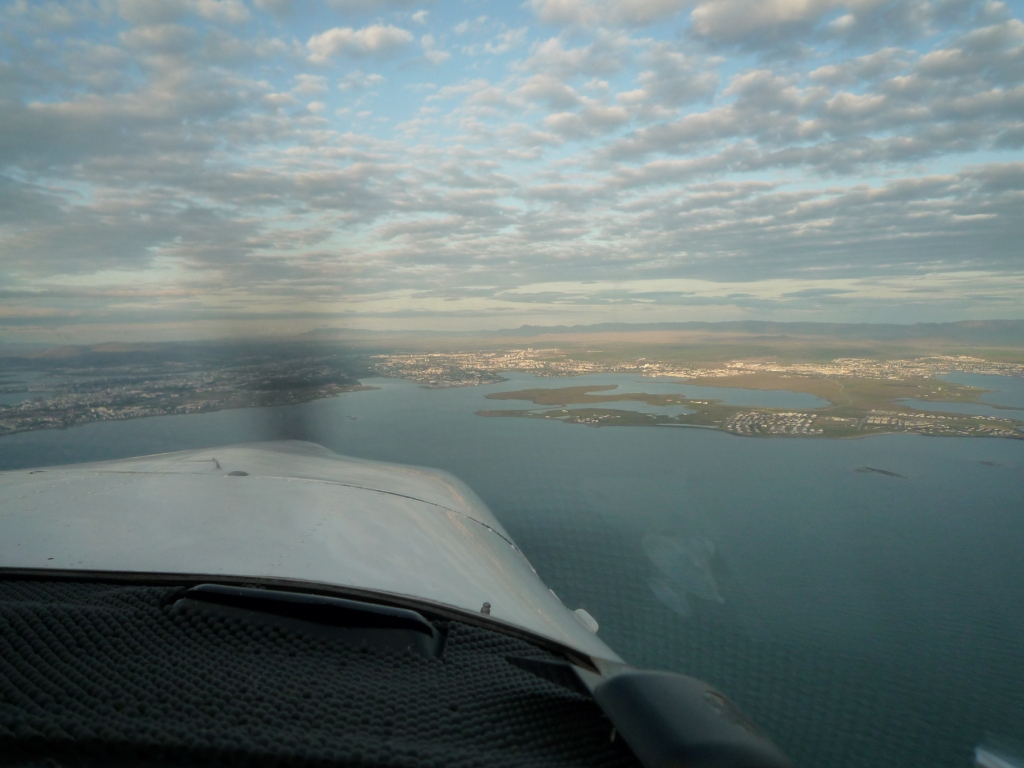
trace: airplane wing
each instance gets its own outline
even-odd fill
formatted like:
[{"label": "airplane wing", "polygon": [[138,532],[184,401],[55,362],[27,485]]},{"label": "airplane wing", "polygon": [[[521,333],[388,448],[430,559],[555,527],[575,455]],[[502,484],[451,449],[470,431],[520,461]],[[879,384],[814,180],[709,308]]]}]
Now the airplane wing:
[{"label": "airplane wing", "polygon": [[690,677],[632,669],[598,637],[592,616],[570,610],[546,587],[504,528],[470,489],[447,473],[342,457],[311,443],[288,441],[175,453],[109,462],[0,473],[0,745],[27,765],[54,758],[103,764],[136,756],[175,764],[218,762],[396,765],[587,765],[783,766],[789,763],[721,694]]}]

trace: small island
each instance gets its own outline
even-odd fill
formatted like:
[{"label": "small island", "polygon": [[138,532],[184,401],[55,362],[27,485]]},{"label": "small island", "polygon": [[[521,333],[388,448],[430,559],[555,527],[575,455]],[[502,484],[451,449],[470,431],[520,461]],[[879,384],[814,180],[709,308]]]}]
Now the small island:
[{"label": "small island", "polygon": [[[487,394],[488,399],[523,401],[556,408],[477,411],[480,416],[540,418],[590,426],[651,426],[711,428],[746,437],[811,437],[844,438],[891,433],[1024,439],[1024,421],[1009,417],[969,415],[936,410],[923,411],[900,403],[909,400],[943,403],[976,403],[987,390],[959,385],[927,377],[913,377],[897,380],[850,377],[842,380],[814,376],[765,372],[691,379],[680,383],[705,386],[812,393],[830,403],[818,409],[788,409],[727,405],[717,399],[692,399],[680,394],[653,394],[641,392],[619,392],[615,385],[531,389]],[[662,414],[636,411],[624,406],[631,401],[654,406],[685,406],[684,413]],[[624,403],[622,408],[609,407],[614,403]]]}]

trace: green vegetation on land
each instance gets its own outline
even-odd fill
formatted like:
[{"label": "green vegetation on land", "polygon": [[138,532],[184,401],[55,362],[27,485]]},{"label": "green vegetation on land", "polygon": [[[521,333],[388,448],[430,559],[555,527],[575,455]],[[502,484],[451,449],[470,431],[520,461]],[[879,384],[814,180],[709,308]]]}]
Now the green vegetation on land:
[{"label": "green vegetation on land", "polygon": [[[685,383],[699,386],[788,391],[813,394],[828,401],[830,405],[815,409],[787,409],[727,405],[718,399],[697,399],[678,394],[667,395],[632,392],[613,392],[615,385],[542,388],[488,394],[488,399],[528,401],[540,406],[563,406],[552,410],[479,410],[481,416],[542,418],[595,426],[683,426],[721,429],[738,435],[767,437],[790,436],[839,438],[901,432],[954,436],[983,436],[1024,438],[1024,422],[1009,417],[975,416],[939,411],[923,412],[898,401],[910,399],[940,403],[976,403],[985,390],[922,377],[897,381],[847,377],[841,379],[766,372],[691,380]],[[606,403],[631,401],[657,406],[682,405],[692,412],[678,415],[666,415],[600,407]],[[590,408],[563,408],[569,405],[594,405]]]}]

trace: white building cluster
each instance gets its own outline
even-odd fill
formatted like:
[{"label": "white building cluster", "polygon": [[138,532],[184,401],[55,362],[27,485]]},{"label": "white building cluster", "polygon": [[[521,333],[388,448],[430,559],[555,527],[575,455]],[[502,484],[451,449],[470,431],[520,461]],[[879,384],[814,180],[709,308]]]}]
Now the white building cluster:
[{"label": "white building cluster", "polygon": [[[827,363],[805,363],[785,364],[772,361],[736,361],[714,366],[692,366],[641,358],[613,363],[603,363],[574,359],[561,350],[551,348],[539,349],[527,348],[493,352],[470,352],[375,356],[375,369],[379,375],[412,379],[433,386],[463,386],[498,381],[500,372],[519,371],[545,376],[567,376],[594,373],[637,373],[644,376],[688,379],[703,378],[719,378],[763,372],[793,375],[887,379],[929,378],[955,372],[1024,376],[1024,364],[992,362],[970,356],[937,356],[900,360],[878,360],[866,358],[839,358]],[[491,376],[470,376],[471,372],[486,373]]]},{"label": "white building cluster", "polygon": [[796,412],[767,412],[753,411],[751,412],[740,412],[731,417],[724,426],[724,430],[743,435],[764,435],[768,434],[787,435],[822,435],[823,430],[812,426],[815,418],[815,414]]}]

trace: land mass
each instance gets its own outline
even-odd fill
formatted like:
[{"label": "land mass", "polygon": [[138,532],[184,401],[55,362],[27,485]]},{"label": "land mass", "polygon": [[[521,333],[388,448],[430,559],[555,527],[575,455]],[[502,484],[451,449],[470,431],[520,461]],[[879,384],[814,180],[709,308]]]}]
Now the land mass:
[{"label": "land mass", "polygon": [[181,349],[181,345],[104,345],[92,349],[57,348],[20,362],[7,360],[9,368],[0,379],[0,396],[18,401],[0,405],[0,436],[42,429],[66,428],[98,421],[122,420],[155,416],[203,413],[227,409],[296,404],[366,389],[355,376],[360,370],[357,362],[340,352],[309,347],[284,350],[232,345]]},{"label": "land mass", "polygon": [[112,343],[72,346],[0,344],[0,435],[29,430],[68,427],[88,422],[306,402],[364,388],[359,378],[372,375],[410,379],[428,388],[490,385],[518,372],[543,377],[565,377],[601,373],[624,373],[700,386],[802,392],[828,401],[820,407],[793,410],[728,405],[715,397],[700,399],[644,392],[642,384],[630,391],[606,387],[554,387],[495,394],[494,400],[525,400],[543,408],[483,411],[482,415],[555,419],[594,426],[643,425],[720,429],[737,435],[850,437],[891,432],[1021,438],[1020,411],[985,404],[990,415],[974,416],[943,409],[940,404],[977,403],[984,390],[947,383],[941,377],[954,372],[1024,377],[1024,321],[989,321],[905,326],[743,322],[531,328],[475,333],[348,331],[328,328],[291,339],[184,343]]},{"label": "land mass", "polygon": [[779,362],[825,362],[838,358],[902,359],[940,355],[969,355],[992,361],[1024,363],[1024,320],[992,320],[899,325],[860,323],[854,324],[756,321],[660,323],[648,324],[609,323],[581,326],[525,326],[515,329],[473,332],[405,331],[378,331],[326,328],[309,332],[302,338],[344,344],[351,348],[381,353],[412,355],[495,352],[526,348],[555,348],[579,361],[605,365],[630,359],[645,358],[675,364],[720,363],[736,360],[769,359]]},{"label": "land mass", "polygon": [[[528,401],[540,406],[564,406],[556,409],[479,410],[480,416],[541,418],[594,426],[682,426],[712,428],[747,437],[805,436],[839,438],[905,432],[930,435],[998,437],[1024,439],[1024,421],[1008,417],[965,415],[952,412],[923,411],[900,403],[909,399],[939,403],[975,403],[986,390],[925,377],[912,377],[898,381],[849,377],[839,380],[807,375],[791,375],[763,372],[756,374],[693,378],[683,384],[763,390],[782,390],[815,395],[830,402],[826,407],[800,410],[728,405],[719,399],[689,398],[682,394],[652,394],[640,392],[616,392],[615,385],[542,388],[488,394],[488,399]],[[683,405],[687,412],[669,415],[603,407],[608,403],[633,401],[655,406]]]}]

